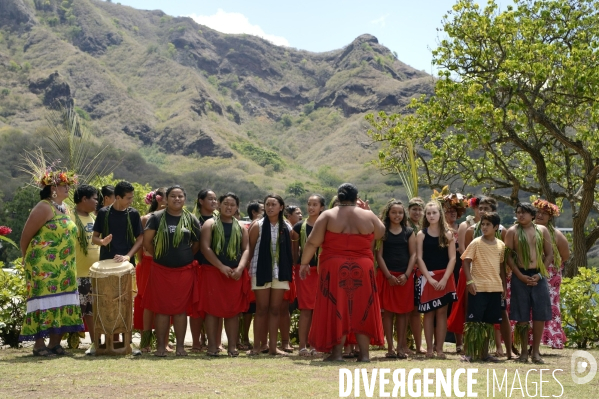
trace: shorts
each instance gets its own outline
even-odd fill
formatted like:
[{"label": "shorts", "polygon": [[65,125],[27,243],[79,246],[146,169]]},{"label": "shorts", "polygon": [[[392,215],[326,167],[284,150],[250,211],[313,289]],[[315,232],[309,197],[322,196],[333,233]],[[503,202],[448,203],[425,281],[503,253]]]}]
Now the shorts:
[{"label": "shorts", "polygon": [[91,281],[89,277],[81,277],[77,278],[79,297],[80,305],[82,316],[93,316],[92,307],[92,288]]},{"label": "shorts", "polygon": [[468,292],[468,306],[466,322],[480,322],[492,324],[500,324],[502,320],[502,311],[506,307],[504,306],[502,310],[502,302],[502,292],[477,292],[475,296]]},{"label": "shorts", "polygon": [[[548,321],[552,320],[552,316],[551,303],[547,279],[543,278],[539,280],[536,286],[528,286],[513,275],[511,281],[510,320],[518,322],[530,322],[532,310],[532,321]],[[533,276],[538,273],[538,269],[528,269],[530,270],[519,269],[525,276]]]},{"label": "shorts", "polygon": [[273,279],[272,282],[268,282],[263,285],[265,286],[257,286],[257,279],[255,276],[251,278],[252,290],[272,289],[278,289],[289,290],[289,282],[287,281],[280,281],[277,279]]}]

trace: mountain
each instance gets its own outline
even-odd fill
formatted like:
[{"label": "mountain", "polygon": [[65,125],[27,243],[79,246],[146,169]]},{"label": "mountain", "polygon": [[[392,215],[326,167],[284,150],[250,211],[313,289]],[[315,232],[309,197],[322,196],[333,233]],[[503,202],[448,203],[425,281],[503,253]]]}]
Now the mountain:
[{"label": "mountain", "polygon": [[160,11],[146,11],[103,1],[85,0],[0,0],[0,132],[12,129],[30,133],[43,130],[45,110],[57,101],[74,106],[101,142],[110,142],[117,150],[138,153],[159,171],[175,176],[202,170],[226,181],[232,177],[252,182],[263,191],[282,192],[291,182],[300,181],[310,190],[324,189],[342,180],[355,181],[363,191],[382,196],[397,194],[397,179],[381,176],[368,162],[376,158],[377,149],[368,142],[363,114],[374,111],[401,112],[413,97],[432,94],[433,78],[401,62],[372,35],[361,35],[343,49],[319,53],[278,46],[255,36],[224,34],[197,24],[191,18],[169,16]]}]

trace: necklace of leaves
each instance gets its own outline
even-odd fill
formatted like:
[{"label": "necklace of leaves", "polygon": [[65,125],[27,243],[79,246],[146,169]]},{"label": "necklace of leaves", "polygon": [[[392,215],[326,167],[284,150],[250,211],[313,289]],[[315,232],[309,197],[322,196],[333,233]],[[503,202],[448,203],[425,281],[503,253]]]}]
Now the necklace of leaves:
[{"label": "necklace of leaves", "polygon": [[[169,233],[166,218],[167,209],[162,211],[160,222],[154,238],[155,258],[158,259],[167,252],[169,245]],[[181,215],[173,236],[173,245],[176,249],[181,244],[184,234],[183,229],[186,229],[192,234],[190,235],[195,236],[195,232],[193,228],[193,218],[191,213],[185,208],[183,208]],[[190,245],[192,240],[190,239]]]},{"label": "necklace of leaves", "polygon": [[[78,231],[77,240],[82,251],[85,256],[89,255],[88,254],[88,249],[89,243],[86,232],[85,227],[82,222],[80,218],[76,209],[75,209],[74,213],[75,217],[75,221]],[[90,216],[95,222],[95,218],[91,212],[88,216]]]},{"label": "necklace of leaves", "polygon": [[[129,207],[124,211],[126,211],[127,225],[127,241],[131,244],[135,243],[135,239],[130,218],[130,214],[129,212],[130,208]],[[104,221],[103,226],[103,237],[109,236],[109,216],[112,209],[113,205],[110,205],[107,210]],[[110,252],[110,242],[107,247]]]},{"label": "necklace of leaves", "polygon": [[[517,226],[517,234],[518,244],[522,257],[521,261],[522,265],[525,269],[528,269],[530,262],[530,248],[526,232],[519,223]],[[542,260],[543,248],[543,236],[540,230],[536,225],[531,224],[535,231],[535,242],[537,257],[537,267],[540,271],[541,275],[548,278],[548,273]]]},{"label": "necklace of leaves", "polygon": [[[307,220],[308,222],[307,218],[302,224],[300,231],[300,245],[302,254],[305,247],[305,244],[307,240]],[[319,259],[318,257],[320,250],[320,246],[316,251],[313,258],[314,258],[317,263]],[[301,258],[301,252],[300,254],[300,260]]]},{"label": "necklace of leaves", "polygon": [[[236,260],[240,252],[242,232],[238,220],[232,217],[232,226],[231,235],[226,250],[226,257],[230,260]],[[223,251],[225,243],[225,236],[224,227],[220,215],[215,215],[213,218],[214,222],[212,229],[212,241],[211,246],[216,255],[219,256]]]}]

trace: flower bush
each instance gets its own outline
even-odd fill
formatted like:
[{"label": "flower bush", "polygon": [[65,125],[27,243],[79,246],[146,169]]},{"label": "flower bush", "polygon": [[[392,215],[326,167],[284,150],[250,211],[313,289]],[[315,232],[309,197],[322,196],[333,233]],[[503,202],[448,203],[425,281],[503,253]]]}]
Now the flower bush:
[{"label": "flower bush", "polygon": [[18,347],[19,343],[18,339],[23,321],[26,314],[26,297],[27,293],[26,288],[24,272],[21,259],[14,260],[15,268],[10,271],[0,270],[0,339],[3,345],[8,345],[12,347]]},{"label": "flower bush", "polygon": [[593,268],[580,268],[579,273],[576,277],[563,279],[561,287],[561,301],[562,325],[565,331],[567,338],[566,346],[583,349],[595,346],[599,341],[599,271]]}]

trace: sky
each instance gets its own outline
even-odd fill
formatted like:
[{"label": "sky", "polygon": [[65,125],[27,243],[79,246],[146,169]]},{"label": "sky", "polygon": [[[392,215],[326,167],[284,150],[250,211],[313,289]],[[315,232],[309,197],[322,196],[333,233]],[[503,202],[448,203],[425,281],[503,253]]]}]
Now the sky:
[{"label": "sky", "polygon": [[380,0],[360,1],[348,0],[344,1],[310,0],[297,1],[245,0],[194,1],[190,0],[112,0],[139,9],[159,9],[171,16],[190,16],[197,22],[224,33],[245,33],[260,36],[276,44],[316,52],[321,52],[339,49],[349,44],[359,35],[368,33],[377,37],[379,42],[398,54],[399,60],[415,68],[432,74],[436,69],[431,66],[432,57],[431,53],[444,33],[437,30],[442,27],[442,18],[457,0]]}]

